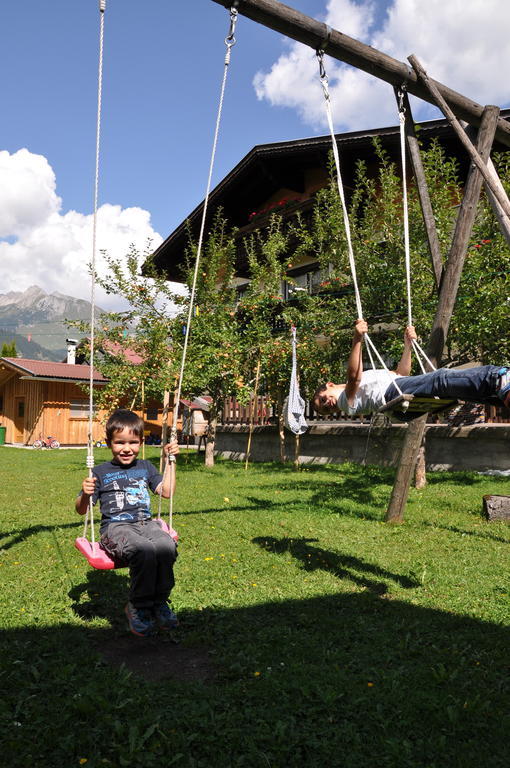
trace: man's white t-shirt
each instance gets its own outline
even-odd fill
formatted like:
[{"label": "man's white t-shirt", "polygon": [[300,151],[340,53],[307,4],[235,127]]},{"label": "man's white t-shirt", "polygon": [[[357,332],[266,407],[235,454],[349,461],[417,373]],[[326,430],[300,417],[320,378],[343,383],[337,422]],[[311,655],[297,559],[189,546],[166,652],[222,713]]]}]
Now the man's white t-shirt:
[{"label": "man's white t-shirt", "polygon": [[359,388],[356,392],[352,406],[348,403],[344,389],[338,399],[338,407],[349,416],[372,413],[380,409],[385,403],[384,393],[390,385],[399,376],[394,372],[381,369],[370,369],[362,373],[361,382]]}]

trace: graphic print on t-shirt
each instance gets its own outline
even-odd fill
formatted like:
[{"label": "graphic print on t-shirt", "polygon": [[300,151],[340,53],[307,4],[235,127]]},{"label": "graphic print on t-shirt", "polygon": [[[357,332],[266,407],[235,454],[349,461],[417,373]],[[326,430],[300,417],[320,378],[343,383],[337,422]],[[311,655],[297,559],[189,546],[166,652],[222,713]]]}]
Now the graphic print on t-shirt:
[{"label": "graphic print on t-shirt", "polygon": [[128,468],[121,468],[110,462],[100,465],[93,470],[99,481],[95,501],[99,496],[103,523],[110,522],[132,522],[150,518],[150,499],[149,488],[154,490],[162,479],[150,462],[143,460]]}]

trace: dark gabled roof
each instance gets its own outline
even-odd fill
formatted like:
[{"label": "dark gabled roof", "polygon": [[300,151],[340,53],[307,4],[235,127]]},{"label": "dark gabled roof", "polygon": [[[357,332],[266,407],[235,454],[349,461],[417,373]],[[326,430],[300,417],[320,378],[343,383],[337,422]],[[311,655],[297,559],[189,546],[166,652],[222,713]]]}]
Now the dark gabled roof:
[{"label": "dark gabled roof", "polygon": [[[322,168],[326,178],[331,139],[328,135],[255,146],[224,178],[210,193],[208,207],[208,223],[215,210],[222,206],[225,215],[231,225],[241,229],[240,237],[258,226],[249,222],[249,215],[281,188],[293,189],[297,194],[304,192],[305,175],[308,170]],[[399,126],[391,126],[377,129],[337,134],[336,138],[341,158],[343,181],[347,191],[353,182],[356,163],[360,160],[365,160],[369,166],[376,158],[372,141],[377,136],[392,158],[399,158]],[[203,200],[153,253],[155,266],[165,273],[170,280],[183,280],[184,253],[187,243],[188,226],[196,234],[203,214]],[[469,163],[465,150],[445,119],[424,122],[419,124],[419,138],[426,147],[434,138],[438,138],[447,151],[458,158],[462,174],[466,173]],[[510,118],[510,108],[501,112],[502,117]],[[496,143],[494,148],[502,151],[508,148]]]},{"label": "dark gabled roof", "polygon": [[[28,377],[67,380],[74,382],[87,383],[90,379],[90,366],[35,360],[20,358],[0,358],[0,366],[7,368]],[[95,370],[93,381],[97,383],[104,383],[108,380]]]}]

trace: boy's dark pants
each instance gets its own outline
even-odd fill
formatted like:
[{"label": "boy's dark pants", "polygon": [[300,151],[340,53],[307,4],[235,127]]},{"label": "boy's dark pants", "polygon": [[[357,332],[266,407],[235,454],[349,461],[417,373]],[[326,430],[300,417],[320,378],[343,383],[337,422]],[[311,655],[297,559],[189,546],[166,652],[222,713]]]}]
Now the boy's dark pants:
[{"label": "boy's dark pants", "polygon": [[130,587],[129,600],[135,608],[151,608],[155,605],[166,602],[174,585],[173,565],[177,556],[177,547],[171,536],[164,532],[155,520],[136,523],[111,522],[101,537],[101,545],[110,555],[128,565],[130,570]]}]

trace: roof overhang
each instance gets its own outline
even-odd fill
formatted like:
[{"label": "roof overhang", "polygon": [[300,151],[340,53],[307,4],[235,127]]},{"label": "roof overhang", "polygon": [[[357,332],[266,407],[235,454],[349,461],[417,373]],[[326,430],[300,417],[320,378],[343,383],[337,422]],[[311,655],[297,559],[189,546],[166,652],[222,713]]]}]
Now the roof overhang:
[{"label": "roof overhang", "polygon": [[[280,187],[293,185],[297,193],[302,185],[302,177],[307,168],[322,167],[327,173],[329,153],[331,148],[331,137],[327,135],[255,146],[220,182],[209,195],[206,228],[210,223],[215,210],[222,207],[230,224],[238,228],[238,238],[261,226],[262,220],[250,225],[247,218],[251,210],[268,198],[268,189],[276,190]],[[347,189],[352,182],[356,163],[360,159],[376,159],[372,141],[378,137],[386,149],[395,157],[399,157],[399,126],[390,126],[376,129],[337,134],[336,139],[341,156],[343,181]],[[188,242],[188,231],[197,232],[201,224],[204,205],[203,200],[155,250],[152,256],[155,266],[171,280],[181,282],[184,278],[185,253]],[[469,164],[469,158],[447,121],[442,119],[419,123],[420,139],[426,143],[437,137],[454,155],[465,157],[466,171]],[[501,112],[502,117],[510,118],[510,108]],[[504,146],[496,145],[497,149],[506,150]]]},{"label": "roof overhang", "polygon": [[[22,380],[37,381],[54,382],[59,383],[82,384],[90,384],[90,379],[75,379],[52,377],[48,376],[24,375],[19,377]],[[101,380],[93,379],[93,386],[104,386],[108,382],[105,380]]]}]

